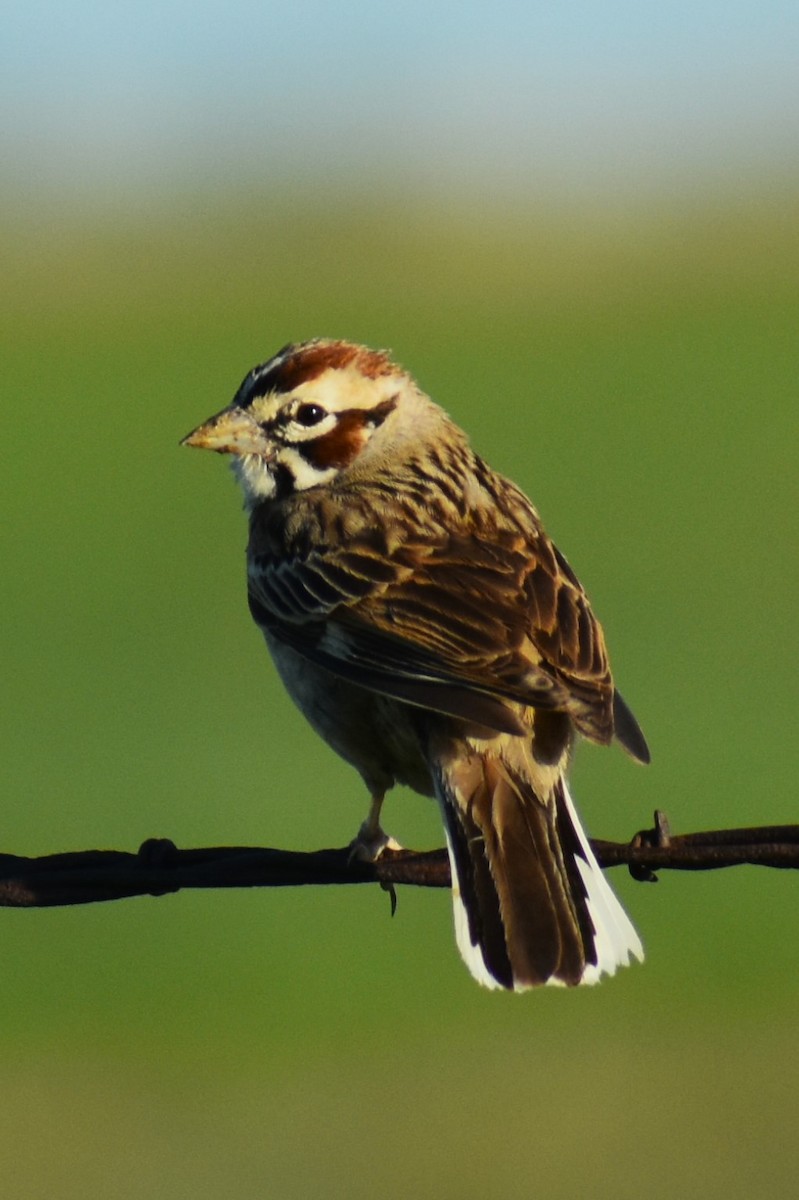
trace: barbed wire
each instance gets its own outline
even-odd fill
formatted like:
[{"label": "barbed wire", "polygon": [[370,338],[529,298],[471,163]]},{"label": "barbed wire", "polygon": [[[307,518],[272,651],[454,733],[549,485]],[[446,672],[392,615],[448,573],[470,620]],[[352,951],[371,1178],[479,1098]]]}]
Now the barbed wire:
[{"label": "barbed wire", "polygon": [[[377,883],[394,895],[395,885],[449,888],[451,881],[447,851],[387,850],[374,864],[353,858],[349,847],[304,852],[252,847],[219,847],[180,850],[169,839],[148,839],[135,853],[93,850],[32,857],[0,854],[0,907],[28,908],[101,902],[142,895],[158,896],[189,888],[273,887]],[[799,868],[799,825],[744,828],[671,835],[665,814],[657,810],[652,829],[637,833],[628,843],[594,839],[591,844],[602,868],[627,865],[634,879],[653,883],[659,870],[708,870],[745,864],[781,868]]]}]

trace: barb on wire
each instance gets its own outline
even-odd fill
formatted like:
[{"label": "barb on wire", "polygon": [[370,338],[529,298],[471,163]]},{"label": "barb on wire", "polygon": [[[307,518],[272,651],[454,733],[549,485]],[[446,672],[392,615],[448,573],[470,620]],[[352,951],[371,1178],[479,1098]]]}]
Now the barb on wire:
[{"label": "barb on wire", "polygon": [[[56,854],[35,858],[0,854],[0,907],[41,907],[105,901],[140,895],[161,895],[187,888],[261,887],[377,883],[390,892],[400,883],[426,887],[449,887],[451,881],[446,851],[387,851],[373,865],[352,859],[349,847],[308,852],[242,847],[223,847],[181,850],[167,839],[148,839],[136,853],[97,850]],[[799,826],[773,826],[672,835],[664,814],[656,811],[654,829],[637,833],[629,843],[592,840],[593,849],[602,868],[626,865],[635,879],[653,882],[659,869],[704,870],[747,864],[785,868],[799,868]]]}]

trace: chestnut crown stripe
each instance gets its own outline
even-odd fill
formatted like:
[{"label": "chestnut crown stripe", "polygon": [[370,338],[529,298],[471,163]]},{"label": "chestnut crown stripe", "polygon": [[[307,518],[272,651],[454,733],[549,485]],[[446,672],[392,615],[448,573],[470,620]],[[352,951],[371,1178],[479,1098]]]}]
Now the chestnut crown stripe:
[{"label": "chestnut crown stripe", "polygon": [[308,343],[288,344],[269,360],[253,369],[244,380],[235,401],[240,407],[247,407],[256,397],[268,394],[286,394],[303,384],[315,379],[329,369],[354,368],[367,378],[371,379],[404,373],[393,363],[387,351],[374,350],[344,342],[321,340]]}]

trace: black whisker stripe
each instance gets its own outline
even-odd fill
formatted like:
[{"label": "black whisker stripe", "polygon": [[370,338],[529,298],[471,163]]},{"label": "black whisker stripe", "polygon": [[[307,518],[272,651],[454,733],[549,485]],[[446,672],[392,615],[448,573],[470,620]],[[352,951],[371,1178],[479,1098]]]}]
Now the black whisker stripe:
[{"label": "black whisker stripe", "polygon": [[272,476],[275,488],[275,499],[279,500],[285,499],[293,494],[296,490],[296,479],[294,474],[290,467],[286,464],[278,461],[272,469]]}]

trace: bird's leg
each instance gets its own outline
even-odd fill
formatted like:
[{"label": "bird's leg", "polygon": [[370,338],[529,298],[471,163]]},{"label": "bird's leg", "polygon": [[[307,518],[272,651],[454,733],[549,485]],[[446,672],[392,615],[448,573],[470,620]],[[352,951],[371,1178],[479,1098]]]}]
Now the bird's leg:
[{"label": "bird's leg", "polygon": [[356,837],[350,844],[350,860],[356,859],[367,862],[375,862],[386,849],[397,850],[402,848],[398,842],[384,832],[380,824],[380,814],[385,796],[384,792],[372,794],[368,815],[361,825]]}]

